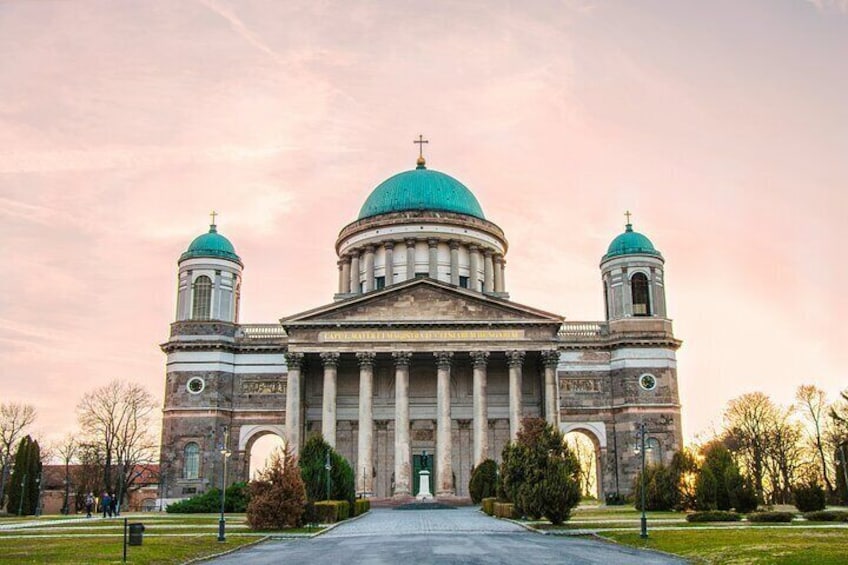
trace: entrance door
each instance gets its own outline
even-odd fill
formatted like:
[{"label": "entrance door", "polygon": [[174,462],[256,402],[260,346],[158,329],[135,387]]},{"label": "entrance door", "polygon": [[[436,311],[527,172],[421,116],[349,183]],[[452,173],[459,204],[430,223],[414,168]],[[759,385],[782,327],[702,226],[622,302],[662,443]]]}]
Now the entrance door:
[{"label": "entrance door", "polygon": [[[435,476],[434,469],[434,458],[433,453],[424,452],[421,454],[413,454],[413,470],[412,485],[413,483],[412,495],[417,496],[419,492],[420,482],[419,472],[425,469],[430,472],[430,483],[431,493],[434,493]],[[424,459],[425,458],[424,453],[426,453],[426,467]]]}]

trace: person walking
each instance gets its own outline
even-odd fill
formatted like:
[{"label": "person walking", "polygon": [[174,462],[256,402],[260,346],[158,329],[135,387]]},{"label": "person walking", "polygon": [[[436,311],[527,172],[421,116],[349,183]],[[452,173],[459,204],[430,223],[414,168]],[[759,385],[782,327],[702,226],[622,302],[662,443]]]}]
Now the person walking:
[{"label": "person walking", "polygon": [[86,514],[86,518],[92,518],[92,512],[94,505],[94,499],[93,492],[89,492],[85,499],[84,503],[87,515]]},{"label": "person walking", "polygon": [[104,492],[101,501],[102,510],[103,514],[103,518],[106,518],[107,516],[111,517],[111,498],[108,492]]},{"label": "person walking", "polygon": [[110,512],[110,516],[118,517],[118,500],[114,493],[112,493],[111,496]]}]

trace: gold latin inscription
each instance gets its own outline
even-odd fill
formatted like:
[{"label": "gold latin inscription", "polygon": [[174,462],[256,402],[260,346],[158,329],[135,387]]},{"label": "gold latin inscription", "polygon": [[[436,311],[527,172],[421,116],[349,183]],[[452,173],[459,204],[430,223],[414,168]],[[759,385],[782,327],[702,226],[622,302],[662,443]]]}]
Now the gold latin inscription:
[{"label": "gold latin inscription", "polygon": [[479,341],[520,340],[525,338],[525,332],[521,329],[507,329],[505,330],[353,330],[325,331],[319,333],[319,341],[326,342],[404,342],[427,341]]}]

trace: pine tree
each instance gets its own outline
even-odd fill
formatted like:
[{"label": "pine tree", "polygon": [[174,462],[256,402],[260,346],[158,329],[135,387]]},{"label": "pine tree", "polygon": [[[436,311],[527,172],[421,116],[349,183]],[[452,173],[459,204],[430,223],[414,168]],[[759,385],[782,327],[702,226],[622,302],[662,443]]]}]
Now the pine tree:
[{"label": "pine tree", "polygon": [[31,515],[35,514],[37,508],[39,495],[39,483],[41,471],[40,452],[39,444],[28,435],[22,438],[15,455],[14,468],[9,482],[7,511],[11,514]]},{"label": "pine tree", "polygon": [[277,530],[300,526],[306,503],[306,492],[299,465],[287,445],[283,451],[277,450],[272,454],[270,463],[257,479],[250,483],[251,498],[247,508],[247,520],[250,527],[256,530]]}]

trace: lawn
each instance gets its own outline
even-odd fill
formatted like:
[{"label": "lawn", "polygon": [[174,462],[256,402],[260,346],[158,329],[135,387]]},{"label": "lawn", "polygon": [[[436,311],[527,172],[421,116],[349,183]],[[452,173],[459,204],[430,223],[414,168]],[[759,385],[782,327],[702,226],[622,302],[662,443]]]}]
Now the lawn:
[{"label": "lawn", "polygon": [[[8,537],[0,538],[0,563],[54,563],[58,564],[97,563],[121,563],[122,555],[122,538],[115,536],[108,537],[62,538],[17,539]],[[205,534],[175,537],[153,537],[145,538],[142,546],[128,547],[128,556],[127,563],[140,564],[176,564],[183,563],[191,559],[220,553],[256,541],[262,538],[242,536],[229,536],[225,542],[218,542],[215,535]]]},{"label": "lawn", "polygon": [[653,530],[648,540],[642,540],[637,532],[600,532],[603,538],[636,547],[660,550],[692,559],[697,563],[747,564],[762,563],[787,565],[792,564],[814,564],[819,565],[844,564],[848,555],[848,529],[813,529],[800,527],[796,528],[749,528],[729,529]]}]

